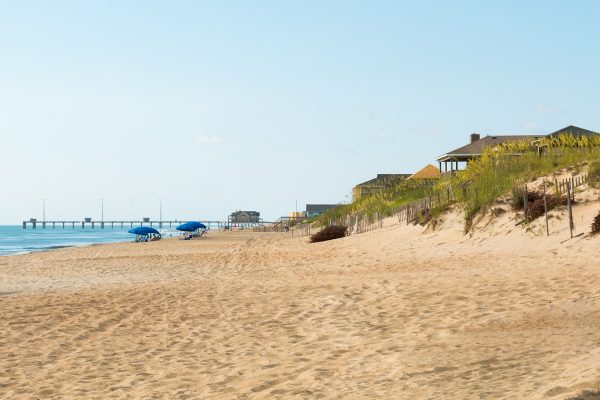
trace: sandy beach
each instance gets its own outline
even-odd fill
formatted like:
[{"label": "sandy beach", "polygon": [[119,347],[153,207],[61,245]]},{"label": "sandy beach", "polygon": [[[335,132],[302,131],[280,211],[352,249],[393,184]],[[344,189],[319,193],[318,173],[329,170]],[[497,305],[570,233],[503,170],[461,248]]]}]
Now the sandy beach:
[{"label": "sandy beach", "polygon": [[[511,212],[487,222],[483,217],[474,233],[464,236],[462,216],[457,212],[446,215],[434,229],[388,221],[383,229],[324,243],[309,244],[306,238],[283,233],[213,232],[202,240],[111,244],[0,258],[0,398],[9,399],[121,398],[126,399],[176,398],[181,399],[343,398],[452,399],[563,399],[599,385],[600,375],[600,276],[597,253],[600,238],[580,237],[561,243],[570,236],[559,211],[551,221],[552,237],[542,236],[540,221],[527,229],[516,227]],[[599,207],[597,201],[576,208],[576,223],[582,233]]]}]

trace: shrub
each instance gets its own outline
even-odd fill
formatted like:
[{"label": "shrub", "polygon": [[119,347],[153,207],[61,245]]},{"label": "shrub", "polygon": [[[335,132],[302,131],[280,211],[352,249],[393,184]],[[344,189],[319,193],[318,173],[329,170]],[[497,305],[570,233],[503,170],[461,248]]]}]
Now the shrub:
[{"label": "shrub", "polygon": [[311,243],[319,242],[341,238],[347,236],[347,227],[340,225],[332,225],[322,229],[318,232],[314,234],[309,238]]},{"label": "shrub", "polygon": [[594,235],[600,233],[600,212],[594,219],[594,220],[591,226],[591,233]]},{"label": "shrub", "polygon": [[596,187],[600,186],[600,162],[596,161],[592,162],[589,168],[588,175],[588,180],[590,184],[590,186],[595,187]]},{"label": "shrub", "polygon": [[[517,191],[513,190],[513,198],[511,204],[515,211],[522,210],[524,209],[524,198],[522,190]],[[543,208],[543,194],[536,192],[528,192],[528,211],[531,206],[534,202],[541,200]]]},{"label": "shrub", "polygon": [[[528,200],[528,211],[527,215],[529,220],[533,220],[545,214],[543,194],[534,192],[534,193],[530,193],[530,195],[535,193],[534,201]],[[560,206],[565,206],[568,202],[567,196],[553,195],[547,194],[546,199],[547,206],[547,210],[549,211]]]},{"label": "shrub", "polygon": [[569,398],[568,400],[599,400],[600,398],[600,390],[591,390],[593,391],[588,390],[584,390],[583,392],[578,395],[574,397]]},{"label": "shrub", "polygon": [[432,214],[431,210],[422,210],[418,211],[416,220],[414,221],[414,225],[419,224],[422,226],[424,226],[430,222],[432,218]]}]

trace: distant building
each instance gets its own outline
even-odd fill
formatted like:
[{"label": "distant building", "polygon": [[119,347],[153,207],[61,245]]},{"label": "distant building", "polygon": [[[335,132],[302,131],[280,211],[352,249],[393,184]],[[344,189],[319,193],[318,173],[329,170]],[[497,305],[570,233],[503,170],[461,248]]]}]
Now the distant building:
[{"label": "distant building", "polygon": [[334,208],[338,206],[338,204],[307,204],[306,207],[306,217],[308,218],[312,218],[320,215],[326,211],[330,209]]},{"label": "distant building", "polygon": [[288,218],[292,220],[301,220],[306,218],[306,212],[304,211],[292,211],[288,213]]},{"label": "distant building", "polygon": [[407,180],[420,181],[433,181],[438,180],[441,176],[440,170],[436,167],[431,164],[429,164],[423,168],[407,178]]},{"label": "distant building", "polygon": [[355,186],[352,190],[352,200],[353,202],[359,199],[363,196],[372,194],[378,192],[382,190],[396,185],[411,176],[411,174],[378,174],[376,178],[370,180],[359,184]]},{"label": "distant building", "polygon": [[260,213],[256,211],[235,211],[229,215],[228,220],[229,223],[260,223]]}]

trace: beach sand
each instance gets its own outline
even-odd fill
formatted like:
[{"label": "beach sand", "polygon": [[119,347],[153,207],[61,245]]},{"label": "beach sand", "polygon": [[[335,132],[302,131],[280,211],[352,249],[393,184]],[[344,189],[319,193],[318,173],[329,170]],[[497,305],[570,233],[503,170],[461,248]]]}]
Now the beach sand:
[{"label": "beach sand", "polygon": [[[434,229],[387,221],[383,229],[328,242],[309,245],[306,238],[291,237],[290,233],[214,232],[202,240],[111,244],[0,258],[0,397],[7,399],[124,398],[228,399],[291,398],[363,399],[368,398],[420,399],[564,399],[600,383],[600,274],[598,252],[600,238],[579,237],[560,244],[569,237],[564,212],[553,213],[550,238],[541,235],[541,221],[526,229],[516,226],[511,212],[489,221],[482,217],[474,233],[464,236],[462,216],[453,211]],[[576,208],[577,232],[588,231],[592,216],[600,210],[597,201]]]}]

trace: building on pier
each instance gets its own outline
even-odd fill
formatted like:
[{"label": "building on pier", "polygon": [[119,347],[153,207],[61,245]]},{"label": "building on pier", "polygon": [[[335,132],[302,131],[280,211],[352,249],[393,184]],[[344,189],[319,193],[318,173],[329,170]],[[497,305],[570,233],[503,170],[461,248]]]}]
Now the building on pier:
[{"label": "building on pier", "polygon": [[243,211],[240,210],[233,212],[229,215],[228,220],[229,224],[255,224],[261,222],[260,216],[260,212],[254,211]]}]

